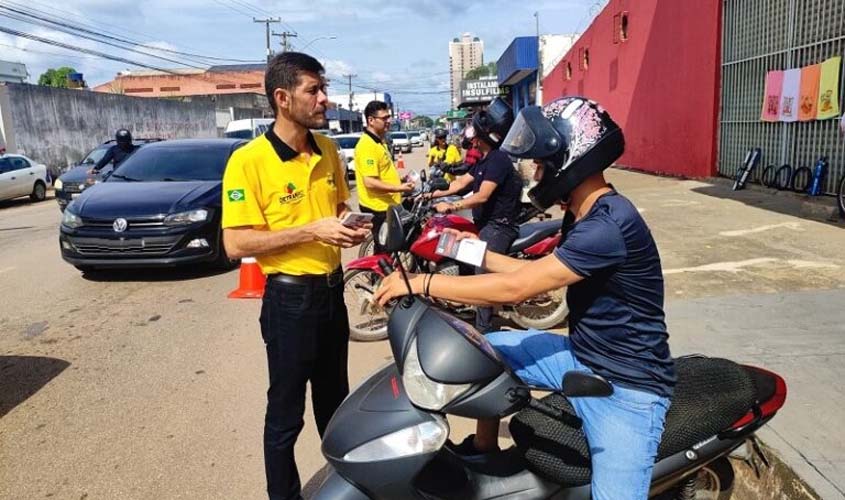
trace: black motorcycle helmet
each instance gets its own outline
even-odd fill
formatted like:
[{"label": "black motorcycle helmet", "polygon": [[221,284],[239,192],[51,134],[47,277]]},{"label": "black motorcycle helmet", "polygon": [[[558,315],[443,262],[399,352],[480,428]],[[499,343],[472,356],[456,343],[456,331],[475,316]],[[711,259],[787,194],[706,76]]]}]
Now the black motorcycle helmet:
[{"label": "black motorcycle helmet", "polygon": [[562,97],[544,106],[531,106],[522,109],[502,144],[501,149],[512,156],[543,161],[543,176],[536,186],[529,191],[528,196],[536,207],[543,210],[560,201],[567,201],[572,191],[588,177],[606,169],[624,153],[624,137],[622,131],[601,106],[583,97]]},{"label": "black motorcycle helmet", "polygon": [[435,140],[440,139],[446,140],[448,135],[448,133],[446,129],[442,128],[438,128],[434,130],[434,136]]},{"label": "black motorcycle helmet", "polygon": [[132,136],[130,131],[124,128],[120,128],[122,129],[117,130],[115,134],[115,139],[118,145],[124,146],[127,145],[131,145],[132,141]]},{"label": "black motorcycle helmet", "polygon": [[474,113],[471,121],[473,129],[478,138],[484,141],[494,148],[499,148],[514,121],[513,112],[509,104],[502,99],[497,97],[491,101],[485,110],[481,110]]}]

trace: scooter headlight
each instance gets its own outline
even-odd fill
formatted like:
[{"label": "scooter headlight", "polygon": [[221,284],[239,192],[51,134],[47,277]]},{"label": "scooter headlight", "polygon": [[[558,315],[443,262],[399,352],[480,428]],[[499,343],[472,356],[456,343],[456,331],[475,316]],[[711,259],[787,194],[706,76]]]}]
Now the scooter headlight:
[{"label": "scooter headlight", "polygon": [[430,410],[439,411],[449,403],[469,390],[472,384],[443,384],[430,380],[422,370],[419,359],[415,341],[406,355],[402,380],[409,398],[416,406]]},{"label": "scooter headlight", "polygon": [[347,462],[372,462],[390,460],[434,452],[440,449],[444,444],[449,434],[449,426],[445,419],[435,415],[435,420],[408,427],[368,442],[359,446],[346,454],[342,459]]}]

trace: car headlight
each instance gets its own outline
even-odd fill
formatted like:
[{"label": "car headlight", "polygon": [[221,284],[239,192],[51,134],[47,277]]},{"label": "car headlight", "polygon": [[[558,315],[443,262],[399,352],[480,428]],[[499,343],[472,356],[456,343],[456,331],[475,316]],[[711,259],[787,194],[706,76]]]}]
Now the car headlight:
[{"label": "car headlight", "polygon": [[55,190],[62,190],[63,184],[61,180],[60,179],[56,179],[53,185]]},{"label": "car headlight", "polygon": [[77,228],[83,225],[82,218],[68,209],[63,212],[62,225],[71,228]]},{"label": "car headlight", "polygon": [[419,361],[416,342],[413,342],[405,359],[404,369],[402,379],[409,398],[415,405],[425,409],[438,411],[449,403],[469,390],[472,384],[441,384],[429,379],[422,369]]},{"label": "car headlight", "polygon": [[342,459],[347,462],[372,462],[390,460],[434,452],[440,449],[444,444],[449,434],[449,426],[444,418],[435,415],[435,420],[426,422],[402,429],[363,444],[347,453]]},{"label": "car headlight", "polygon": [[197,222],[201,222],[207,220],[208,216],[208,210],[204,209],[199,209],[168,215],[164,220],[164,224],[173,226],[180,225],[185,225]]}]

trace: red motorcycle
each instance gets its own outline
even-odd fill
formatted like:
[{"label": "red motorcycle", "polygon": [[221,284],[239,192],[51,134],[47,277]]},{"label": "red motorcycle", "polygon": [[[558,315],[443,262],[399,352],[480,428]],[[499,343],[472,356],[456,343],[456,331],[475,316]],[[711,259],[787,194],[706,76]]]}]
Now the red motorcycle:
[{"label": "red motorcycle", "polygon": [[[406,269],[422,272],[452,275],[474,275],[474,268],[435,253],[437,243],[446,228],[478,234],[476,226],[468,218],[454,214],[442,215],[432,213],[432,201],[418,197],[409,211],[403,211],[402,220],[405,237],[405,249],[398,255]],[[387,337],[387,313],[371,298],[385,275],[378,262],[383,258],[392,263],[392,258],[386,254],[377,254],[359,258],[348,263],[344,278],[344,294],[349,313],[351,339],[359,341],[381,340]],[[523,328],[550,329],[562,323],[568,314],[564,288],[553,292],[545,293],[521,303],[504,306],[498,311],[500,316],[510,319]],[[561,219],[541,222],[524,224],[520,227],[518,236],[509,249],[508,256],[524,259],[536,259],[551,253],[560,241]],[[469,315],[474,313],[474,307],[445,301],[438,301],[440,305],[458,314]],[[430,186],[426,186],[428,191],[435,190]]]}]

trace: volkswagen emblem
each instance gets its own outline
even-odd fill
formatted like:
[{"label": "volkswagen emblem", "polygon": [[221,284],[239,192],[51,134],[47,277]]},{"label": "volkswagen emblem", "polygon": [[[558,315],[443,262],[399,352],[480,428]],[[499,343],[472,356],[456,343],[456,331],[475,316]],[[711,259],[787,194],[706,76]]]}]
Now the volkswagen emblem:
[{"label": "volkswagen emblem", "polygon": [[114,220],[113,224],[113,228],[115,232],[121,233],[125,231],[127,229],[128,225],[127,220],[123,218],[119,218]]}]

